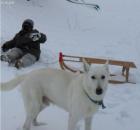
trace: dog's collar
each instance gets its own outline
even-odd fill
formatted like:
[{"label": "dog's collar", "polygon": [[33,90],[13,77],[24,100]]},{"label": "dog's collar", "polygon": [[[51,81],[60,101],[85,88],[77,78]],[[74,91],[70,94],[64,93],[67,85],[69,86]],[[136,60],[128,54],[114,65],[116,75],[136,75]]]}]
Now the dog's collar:
[{"label": "dog's collar", "polygon": [[98,101],[91,98],[88,93],[84,90],[84,92],[88,98],[89,100],[98,105],[101,105],[103,110],[104,109],[106,108],[103,102],[103,100]]}]

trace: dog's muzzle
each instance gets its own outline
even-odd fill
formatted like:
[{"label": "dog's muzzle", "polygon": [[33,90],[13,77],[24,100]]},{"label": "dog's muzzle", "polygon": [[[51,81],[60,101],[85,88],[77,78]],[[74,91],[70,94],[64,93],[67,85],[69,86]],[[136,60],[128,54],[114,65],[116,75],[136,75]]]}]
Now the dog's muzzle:
[{"label": "dog's muzzle", "polygon": [[101,95],[103,93],[103,89],[99,87],[96,89],[96,94],[99,95]]}]

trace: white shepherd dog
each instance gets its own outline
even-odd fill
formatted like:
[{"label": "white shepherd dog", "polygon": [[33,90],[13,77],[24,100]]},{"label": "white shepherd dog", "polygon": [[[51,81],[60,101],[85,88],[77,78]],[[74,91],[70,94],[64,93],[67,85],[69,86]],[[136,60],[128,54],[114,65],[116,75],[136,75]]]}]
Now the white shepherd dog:
[{"label": "white shepherd dog", "polygon": [[56,69],[42,69],[36,70],[24,75],[19,76],[16,78],[10,81],[5,83],[1,83],[1,91],[6,91],[11,90],[16,87],[16,86],[21,85],[21,90],[26,111],[26,118],[25,123],[23,127],[24,130],[30,130],[31,124],[35,125],[39,125],[39,124],[36,119],[41,110],[42,110],[51,103],[55,104],[60,107],[66,110],[69,114],[68,126],[68,130],[75,130],[76,126],[76,124],[82,119],[86,120],[85,121],[85,130],[91,130],[91,126],[92,118],[93,114],[95,114],[99,108],[101,104],[103,108],[104,107],[103,103],[103,99],[106,91],[107,89],[109,77],[109,71],[108,64],[100,65],[97,66],[93,65],[92,67],[84,60],[83,59],[84,69],[84,73],[80,74],[81,73],[74,73]]}]

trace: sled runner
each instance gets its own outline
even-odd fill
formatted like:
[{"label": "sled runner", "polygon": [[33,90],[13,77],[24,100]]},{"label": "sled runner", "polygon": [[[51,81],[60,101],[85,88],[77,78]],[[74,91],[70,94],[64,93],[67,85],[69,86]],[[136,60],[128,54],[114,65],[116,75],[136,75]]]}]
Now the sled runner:
[{"label": "sled runner", "polygon": [[[60,51],[59,58],[59,62],[61,69],[66,70],[68,70],[72,72],[76,72],[79,71],[80,73],[84,72],[82,70],[78,70],[77,68],[72,67],[71,65],[67,65],[66,62],[73,63],[71,62],[75,63],[79,63],[82,62],[83,57],[90,65],[91,64],[105,64],[107,60],[108,59],[104,59],[94,58],[84,57],[75,56],[65,55],[61,52]],[[130,82],[129,79],[129,74],[130,68],[136,68],[136,66],[134,62],[125,61],[113,60],[109,60],[109,65],[113,65],[122,67],[121,75],[125,78],[123,81],[117,80],[112,80],[114,79],[109,80],[110,83],[117,84],[127,83],[131,83],[135,84],[134,82]],[[111,77],[116,76],[118,75],[115,74],[110,74]]]}]

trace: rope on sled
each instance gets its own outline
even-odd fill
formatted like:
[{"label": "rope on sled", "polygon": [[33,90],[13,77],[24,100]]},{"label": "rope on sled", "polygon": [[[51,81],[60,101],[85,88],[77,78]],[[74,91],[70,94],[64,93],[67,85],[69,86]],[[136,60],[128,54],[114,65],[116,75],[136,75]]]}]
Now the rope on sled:
[{"label": "rope on sled", "polygon": [[82,5],[93,8],[97,11],[100,9],[99,5],[91,3],[88,3],[83,0],[66,0],[66,1],[76,4]]}]

